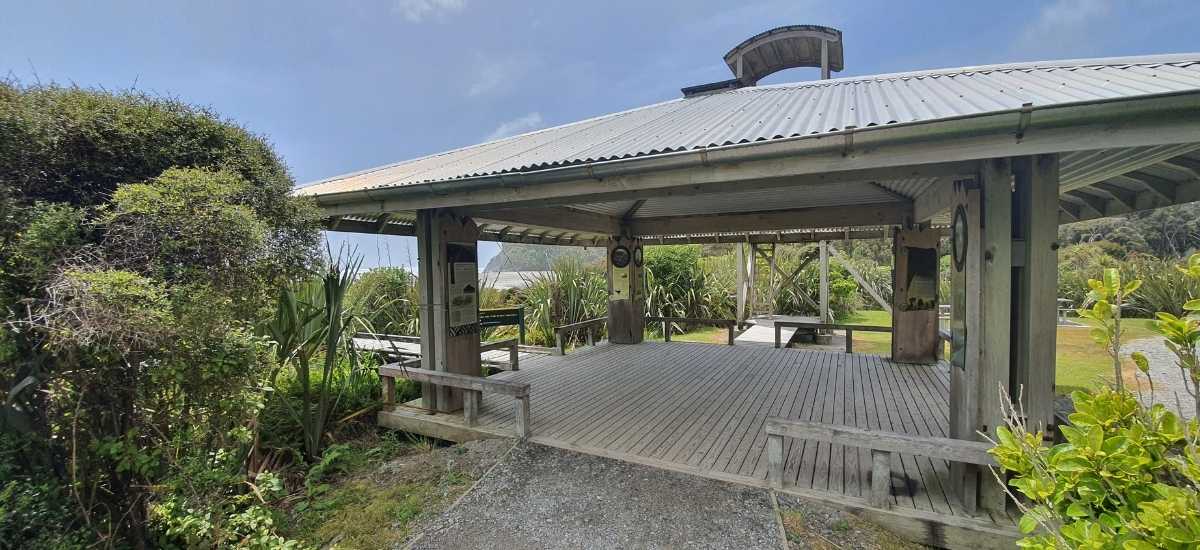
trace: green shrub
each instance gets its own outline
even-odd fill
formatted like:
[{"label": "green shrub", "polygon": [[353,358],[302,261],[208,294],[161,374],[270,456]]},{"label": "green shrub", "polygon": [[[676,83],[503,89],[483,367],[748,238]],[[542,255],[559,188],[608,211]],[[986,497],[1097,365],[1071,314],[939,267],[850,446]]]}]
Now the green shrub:
[{"label": "green shrub", "polygon": [[410,335],[419,335],[419,300],[416,275],[401,267],[381,267],[366,272],[354,282],[350,289],[347,300],[351,307],[361,316],[378,332],[387,334]]},{"label": "green shrub", "polygon": [[[1141,283],[1137,278],[1123,284],[1117,268],[1107,268],[1101,280],[1088,280],[1091,308],[1080,311],[1101,324],[1091,335],[1113,357],[1117,387],[1103,388],[1093,394],[1078,391],[1071,394],[1075,410],[1069,417],[1070,424],[1059,428],[1065,442],[1046,448],[1042,431],[1029,431],[1021,412],[1009,404],[1005,411],[1005,425],[997,428],[995,446],[991,451],[1002,469],[1012,475],[1008,483],[1024,497],[1019,528],[1027,536],[1018,543],[1027,548],[1121,548],[1136,550],[1159,548],[1179,549],[1200,547],[1200,417],[1186,422],[1161,404],[1143,405],[1137,396],[1122,388],[1119,358],[1121,347],[1120,313],[1122,300],[1134,295]],[[1200,414],[1200,367],[1197,363],[1197,345],[1200,341],[1200,320],[1162,313],[1156,327],[1167,337],[1166,345],[1178,358],[1180,368]],[[1196,255],[1181,269],[1188,278],[1200,279],[1200,255]],[[1150,377],[1149,359],[1136,352],[1132,356],[1142,376]],[[1200,300],[1190,299],[1181,305],[1187,311],[1200,311]]]},{"label": "green shrub", "polygon": [[[560,326],[607,315],[608,298],[606,277],[602,268],[587,266],[577,258],[567,257],[556,261],[550,273],[534,275],[518,293],[526,309],[527,341],[534,345],[552,346],[555,340],[554,328]],[[576,334],[572,339],[579,339],[582,335]],[[597,338],[602,337],[603,333],[598,333]]]}]

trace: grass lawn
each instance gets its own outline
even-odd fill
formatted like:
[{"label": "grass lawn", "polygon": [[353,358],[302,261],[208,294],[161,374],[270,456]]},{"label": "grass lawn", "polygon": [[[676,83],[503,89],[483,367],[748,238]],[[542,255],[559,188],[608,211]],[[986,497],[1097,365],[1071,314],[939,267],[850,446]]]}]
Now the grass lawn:
[{"label": "grass lawn", "polygon": [[[1099,383],[1107,383],[1112,381],[1111,361],[1103,349],[1089,337],[1089,327],[1058,327],[1057,332],[1056,388],[1058,393],[1065,395],[1074,390],[1094,387]],[[891,347],[891,335],[886,333],[854,333],[854,348],[856,352],[889,355]],[[1125,319],[1123,323],[1124,341],[1128,341],[1156,336],[1151,319]],[[888,326],[891,322],[890,315],[886,311],[866,310],[857,313],[842,322],[850,324]],[[1126,361],[1126,369],[1132,368],[1132,362]],[[1093,323],[1085,319],[1073,319],[1080,322]]]},{"label": "grass lawn", "polygon": [[[728,329],[724,327],[703,327],[684,334],[672,334],[672,342],[696,342],[701,343],[724,344],[728,344]],[[650,336],[648,333],[646,340],[650,341],[663,342],[662,336]]]}]

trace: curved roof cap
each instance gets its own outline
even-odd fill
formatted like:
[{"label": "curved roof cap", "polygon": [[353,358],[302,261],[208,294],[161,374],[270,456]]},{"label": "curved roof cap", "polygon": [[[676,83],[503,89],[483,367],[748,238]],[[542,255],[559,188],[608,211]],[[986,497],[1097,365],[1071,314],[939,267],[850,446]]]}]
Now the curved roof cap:
[{"label": "curved roof cap", "polygon": [[[840,72],[844,67],[844,61],[841,30],[815,25],[790,25],[769,30],[749,38],[725,54],[724,59],[734,76],[747,85],[753,85],[763,77],[785,69],[800,67],[822,67],[822,43],[827,43],[829,67],[831,71]],[[739,58],[742,63],[739,72]]]}]

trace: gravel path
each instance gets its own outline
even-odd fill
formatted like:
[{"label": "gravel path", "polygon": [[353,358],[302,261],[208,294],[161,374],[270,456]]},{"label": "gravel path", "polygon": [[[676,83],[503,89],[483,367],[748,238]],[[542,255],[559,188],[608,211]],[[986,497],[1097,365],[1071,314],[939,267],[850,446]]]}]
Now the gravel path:
[{"label": "gravel path", "polygon": [[[1164,405],[1174,411],[1182,410],[1183,416],[1190,419],[1196,415],[1193,398],[1187,391],[1183,375],[1176,365],[1175,356],[1166,346],[1162,337],[1150,337],[1131,341],[1122,345],[1122,353],[1127,356],[1135,352],[1141,352],[1146,356],[1150,364],[1150,374],[1154,383],[1153,401]],[[1140,373],[1144,401],[1151,401],[1149,389]]]},{"label": "gravel path", "polygon": [[454,508],[426,524],[411,547],[425,549],[492,548],[527,548],[754,549],[779,548],[782,538],[768,491],[760,490],[534,444],[521,444],[466,495]]}]

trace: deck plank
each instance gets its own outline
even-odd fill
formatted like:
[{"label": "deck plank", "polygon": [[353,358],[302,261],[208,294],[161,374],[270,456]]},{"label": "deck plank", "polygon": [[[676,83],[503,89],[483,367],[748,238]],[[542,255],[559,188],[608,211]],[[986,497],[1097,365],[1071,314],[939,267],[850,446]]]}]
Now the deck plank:
[{"label": "deck plank", "polygon": [[[637,345],[604,344],[574,350],[566,356],[533,356],[523,360],[521,371],[495,373],[495,378],[531,384],[531,427],[535,441],[616,457],[755,484],[765,483],[766,473],[764,422],[773,416],[924,435],[944,436],[948,429],[948,366],[898,365],[885,358],[861,354],[751,346],[650,342]],[[864,499],[869,493],[870,454],[867,450],[786,438],[784,448],[786,486],[801,490],[815,489],[850,498]],[[892,492],[896,507],[961,516],[961,507],[948,493],[948,463],[923,457],[892,454]],[[514,424],[515,403],[507,396],[485,394],[478,427],[500,435],[510,433]]]}]

